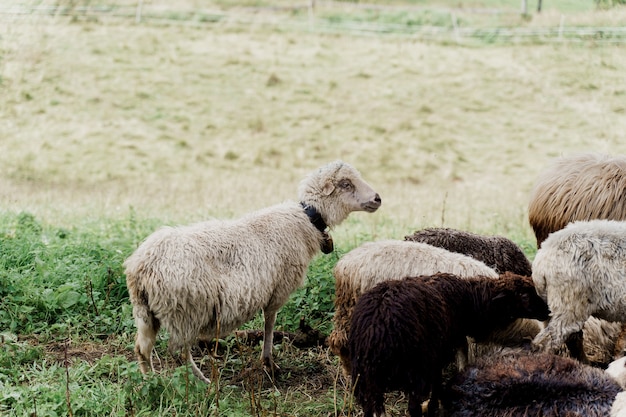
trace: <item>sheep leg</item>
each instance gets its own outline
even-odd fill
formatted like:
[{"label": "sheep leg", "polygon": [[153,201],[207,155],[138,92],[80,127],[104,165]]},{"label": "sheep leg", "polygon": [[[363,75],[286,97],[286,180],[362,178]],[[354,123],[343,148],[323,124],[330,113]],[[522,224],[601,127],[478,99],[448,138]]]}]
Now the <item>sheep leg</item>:
[{"label": "sheep leg", "polygon": [[[432,377],[431,393],[430,398],[428,404],[428,416],[431,417],[437,416],[439,413],[441,393],[442,391],[442,376],[441,371]],[[421,417],[421,405],[419,409],[420,414],[414,414]],[[416,401],[420,398],[416,396]],[[413,414],[410,415],[413,417]]]},{"label": "sheep leg", "polygon": [[194,361],[192,356],[190,352],[189,346],[184,346],[181,351],[181,359],[188,361],[191,367],[193,374],[199,379],[209,385],[211,381],[206,377],[198,367]]},{"label": "sheep leg", "polygon": [[386,413],[384,405],[384,394],[377,392],[370,395],[366,398],[361,401],[363,409],[363,417],[386,417]]},{"label": "sheep leg", "polygon": [[264,367],[274,372],[277,368],[273,362],[272,356],[273,340],[273,332],[276,318],[277,314],[277,310],[269,310],[265,309],[264,312],[264,334],[263,347],[261,357],[262,362]]},{"label": "sheep leg", "polygon": [[584,320],[564,320],[563,316],[556,316],[551,319],[546,327],[537,335],[533,341],[533,345],[541,347],[544,351],[548,351],[560,355],[564,355],[564,344],[568,349],[570,344],[575,349],[570,353],[575,354],[578,349],[578,354],[582,351],[582,347],[576,348],[577,343],[575,339],[570,339],[571,335],[582,331]]},{"label": "sheep leg", "polygon": [[466,337],[461,346],[457,350],[456,355],[456,359],[457,369],[460,371],[464,370],[468,364],[470,360],[469,349],[470,343],[475,348],[475,342]]},{"label": "sheep leg", "polygon": [[135,347],[134,351],[135,351],[140,370],[144,374],[150,371],[154,372],[154,368],[152,358],[152,351],[156,340],[156,336],[159,329],[159,322],[148,314],[144,318],[137,314],[135,320],[137,331]]},{"label": "sheep leg", "polygon": [[566,339],[565,343],[571,354],[575,358],[584,363],[589,363],[588,359],[585,353],[583,346],[583,333],[582,329],[577,332],[570,334]]},{"label": "sheep leg", "polygon": [[[422,408],[422,402],[419,396],[414,392],[409,394],[408,403],[408,411],[410,417],[420,417],[423,415]],[[429,401],[428,406],[428,417],[434,416],[437,414],[431,414],[430,410],[431,406]]]}]

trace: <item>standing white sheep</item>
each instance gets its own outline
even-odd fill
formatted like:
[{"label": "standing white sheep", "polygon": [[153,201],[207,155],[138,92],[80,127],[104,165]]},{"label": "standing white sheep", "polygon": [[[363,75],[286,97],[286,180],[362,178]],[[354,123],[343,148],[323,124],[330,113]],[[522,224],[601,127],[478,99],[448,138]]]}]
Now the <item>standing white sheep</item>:
[{"label": "standing white sheep", "polygon": [[562,229],[549,235],[539,249],[533,262],[533,279],[538,292],[547,302],[552,312],[551,318],[545,328],[536,336],[533,343],[542,349],[559,353],[563,352],[563,343],[567,344],[573,357],[586,361],[580,335],[586,320],[591,316],[609,321],[626,321],[626,222],[607,220],[575,221]]},{"label": "standing white sheep", "polygon": [[298,191],[300,202],[286,202],[251,213],[237,220],[213,220],[187,226],[161,228],[149,236],[124,263],[128,288],[137,330],[135,350],[141,371],[154,370],[151,354],[161,325],[170,333],[168,348],[171,354],[181,350],[182,360],[188,360],[195,375],[206,383],[210,382],[196,365],[190,353],[190,348],[200,336],[211,338],[226,334],[252,319],[259,310],[263,310],[265,323],[262,359],[265,366],[273,366],[272,355],[273,330],[277,312],[285,303],[291,293],[303,283],[309,263],[321,248],[326,253],[332,251],[332,241],[325,229],[338,225],[353,211],[375,212],[381,204],[381,198],[362,178],[358,171],[343,161],[335,161],[317,170],[302,181]]}]

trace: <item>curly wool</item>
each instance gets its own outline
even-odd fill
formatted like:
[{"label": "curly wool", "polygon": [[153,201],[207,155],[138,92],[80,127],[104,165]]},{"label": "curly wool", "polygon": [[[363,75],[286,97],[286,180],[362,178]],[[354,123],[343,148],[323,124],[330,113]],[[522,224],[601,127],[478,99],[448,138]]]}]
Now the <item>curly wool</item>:
[{"label": "curly wool", "polygon": [[335,302],[334,327],[328,338],[328,343],[332,352],[339,357],[346,376],[350,374],[350,365],[347,350],[347,345],[353,308],[360,296],[377,284],[386,280],[398,280],[409,276],[430,275],[440,272],[445,272],[464,277],[483,275],[492,278],[498,278],[498,274],[481,262],[466,256],[422,243],[393,240],[383,240],[374,242],[367,242],[347,253],[338,261],[334,269],[335,285]]},{"label": "curly wool", "polygon": [[443,368],[453,359],[455,350],[464,344],[467,335],[480,339],[497,329],[505,327],[518,317],[547,319],[549,311],[547,305],[537,294],[530,278],[508,273],[498,279],[483,277],[463,278],[447,274],[384,281],[362,295],[355,306],[352,318],[349,349],[352,366],[351,377],[355,384],[354,395],[363,408],[365,417],[384,414],[384,393],[398,390],[404,392],[409,400],[409,414],[413,417],[422,415],[421,403],[432,389],[428,415],[438,409],[438,400]]},{"label": "curly wool", "polygon": [[484,356],[450,381],[442,396],[443,406],[449,417],[563,417],[606,417],[610,413],[615,397],[622,389],[618,384],[600,369],[582,364],[575,360],[547,353],[534,353],[518,350],[505,350],[500,352]]},{"label": "curly wool", "polygon": [[526,276],[531,276],[531,264],[519,246],[509,239],[502,236],[487,236],[450,228],[425,228],[405,237],[406,241],[420,242],[443,248],[449,251],[464,254],[480,261],[492,268],[499,274],[507,271]]}]

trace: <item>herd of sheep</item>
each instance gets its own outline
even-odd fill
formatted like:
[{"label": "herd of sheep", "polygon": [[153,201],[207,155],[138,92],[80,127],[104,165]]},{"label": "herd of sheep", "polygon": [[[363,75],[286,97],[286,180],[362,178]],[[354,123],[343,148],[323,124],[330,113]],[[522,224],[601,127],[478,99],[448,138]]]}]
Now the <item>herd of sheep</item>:
[{"label": "herd of sheep", "polygon": [[[516,244],[502,236],[485,236],[448,228],[423,229],[400,240],[368,241],[341,257],[335,267],[335,305],[334,328],[327,340],[331,351],[337,355],[365,417],[385,415],[385,394],[396,390],[405,393],[410,416],[498,417],[513,416],[626,417],[626,332],[621,324],[626,321],[626,156],[586,154],[560,158],[539,177],[529,199],[529,220],[539,246],[532,264]],[[329,232],[355,211],[376,212],[382,199],[352,166],[338,160],[313,172],[300,183],[297,202],[285,202],[233,220],[214,220],[187,226],[161,228],[146,238],[124,264],[137,332],[135,350],[142,373],[153,369],[152,351],[161,326],[169,333],[168,349],[188,361],[196,377],[209,382],[192,358],[191,349],[198,339],[222,337],[253,318],[258,311],[263,311],[265,326],[261,358],[265,367],[272,368],[273,330],[277,312],[304,281],[309,263],[319,253],[334,250]]]}]

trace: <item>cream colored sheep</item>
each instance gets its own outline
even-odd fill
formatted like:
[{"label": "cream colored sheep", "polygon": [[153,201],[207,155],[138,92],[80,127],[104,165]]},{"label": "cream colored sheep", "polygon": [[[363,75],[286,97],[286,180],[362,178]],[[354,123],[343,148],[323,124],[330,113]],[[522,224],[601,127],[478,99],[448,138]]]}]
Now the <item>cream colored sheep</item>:
[{"label": "cream colored sheep", "polygon": [[137,329],[135,349],[141,371],[145,373],[153,367],[151,354],[160,326],[164,327],[170,334],[168,350],[172,353],[181,351],[182,360],[188,360],[195,375],[206,383],[210,382],[196,365],[190,353],[190,348],[199,336],[211,338],[226,334],[252,319],[259,310],[263,310],[265,323],[263,348],[261,357],[265,366],[273,366],[272,355],[273,330],[277,312],[293,291],[303,283],[309,263],[321,248],[332,251],[332,242],[325,229],[338,225],[353,211],[375,212],[381,204],[380,196],[362,179],[358,171],[342,161],[336,161],[317,170],[302,181],[298,191],[300,202],[287,202],[254,212],[236,220],[213,220],[188,226],[164,227],[151,234],[124,263],[129,293]]},{"label": "cream colored sheep", "polygon": [[346,375],[350,375],[350,367],[348,349],[348,339],[352,311],[360,295],[381,282],[388,280],[398,280],[408,276],[431,275],[441,272],[451,273],[462,277],[483,276],[498,278],[498,274],[483,263],[467,256],[422,243],[393,240],[383,240],[374,242],[367,242],[344,255],[335,266],[334,270],[336,294],[335,303],[334,328],[328,338],[331,351],[339,357]]},{"label": "cream colored sheep", "polygon": [[624,193],[626,186],[626,155],[608,155],[592,153],[585,153],[558,158],[539,175],[531,192],[528,209],[529,222],[536,236],[538,249],[550,233],[560,230],[571,222],[595,219],[626,220],[626,200]]},{"label": "cream colored sheep", "polygon": [[624,343],[623,334],[625,327],[623,323],[619,322],[611,322],[599,319],[592,316],[585,323],[583,327],[583,351],[590,365],[604,368],[611,362],[623,354],[618,345]]},{"label": "cream colored sheep", "polygon": [[626,222],[608,220],[575,221],[563,229],[553,233],[544,241],[533,262],[533,278],[538,292],[547,302],[552,312],[548,325],[536,337],[533,343],[540,348],[557,353],[565,353],[564,345],[566,342],[573,356],[582,360],[586,360],[580,337],[572,338],[583,330],[583,326],[590,316],[609,321],[621,322],[626,321]]}]

